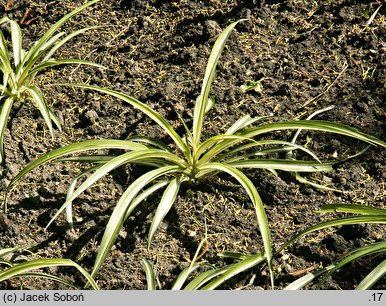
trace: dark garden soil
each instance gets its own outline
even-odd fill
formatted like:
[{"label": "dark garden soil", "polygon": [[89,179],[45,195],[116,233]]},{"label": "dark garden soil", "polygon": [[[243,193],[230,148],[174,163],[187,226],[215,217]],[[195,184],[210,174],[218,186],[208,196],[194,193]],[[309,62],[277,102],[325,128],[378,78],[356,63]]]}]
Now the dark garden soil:
[{"label": "dark garden soil", "polygon": [[[212,92],[217,104],[207,117],[204,137],[223,131],[243,115],[259,116],[274,115],[289,119],[305,118],[314,112],[331,105],[336,107],[316,118],[347,124],[385,140],[386,32],[385,12],[381,10],[369,26],[366,11],[369,1],[342,0],[326,1],[240,1],[103,0],[73,18],[63,29],[67,32],[94,25],[101,26],[76,38],[62,48],[57,57],[75,57],[94,61],[106,66],[108,70],[71,66],[45,71],[37,81],[63,122],[63,132],[57,131],[54,141],[50,138],[38,110],[27,103],[16,106],[5,134],[5,163],[0,168],[2,194],[10,181],[25,165],[49,150],[85,139],[122,139],[137,134],[153,136],[170,143],[153,122],[123,102],[91,91],[49,86],[66,82],[95,84],[127,93],[148,104],[172,122],[179,132],[183,132],[177,113],[191,125],[194,102],[199,93],[206,63],[215,38],[228,24],[241,18],[249,18],[237,26],[226,45],[217,72]],[[255,253],[263,249],[253,209],[246,194],[232,179],[225,175],[184,188],[148,250],[145,241],[158,199],[149,201],[134,213],[120,233],[119,238],[97,277],[101,289],[146,289],[145,273],[140,260],[143,256],[155,265],[162,288],[169,289],[181,270],[188,265],[207,229],[209,248],[202,260],[217,266],[229,263],[217,256],[223,251]],[[77,164],[57,162],[42,166],[20,182],[10,198],[8,216],[1,216],[0,233],[0,248],[35,246],[12,259],[17,262],[28,259],[64,257],[72,259],[87,269],[91,270],[103,229],[119,197],[131,181],[146,170],[139,167],[120,168],[80,196],[74,203],[75,224],[73,230],[67,229],[64,215],[45,231],[44,227],[64,201],[69,182],[83,169]],[[299,230],[331,216],[314,213],[324,203],[356,203],[384,207],[386,167],[384,149],[372,148],[362,155],[339,166],[335,171],[304,176],[321,184],[335,188],[342,192],[323,191],[299,183],[290,175],[281,172],[279,177],[263,171],[246,171],[261,193],[269,219],[275,249]],[[331,263],[350,250],[369,243],[386,239],[385,227],[362,225],[327,230],[307,236],[276,257],[274,265],[279,290],[308,271]],[[4,12],[5,0],[0,0],[1,12],[20,22],[28,8],[32,12],[23,23],[23,36],[27,47],[63,15],[81,5],[85,1],[15,1],[11,11]],[[303,132],[300,140],[324,159],[345,158],[363,149],[364,143],[329,134]],[[359,261],[343,269],[322,285],[321,289],[352,289],[384,258],[376,257]],[[258,267],[227,282],[221,289],[233,289],[248,285],[246,289],[269,289],[269,277],[266,267]],[[62,285],[39,279],[13,280],[0,283],[0,289],[61,289]],[[79,274],[67,269],[50,269],[50,273],[61,276],[82,287],[83,281]],[[240,87],[249,81],[261,81],[263,90],[243,92]],[[386,289],[384,277],[375,288]],[[281,133],[282,138],[289,140],[292,134]]]}]

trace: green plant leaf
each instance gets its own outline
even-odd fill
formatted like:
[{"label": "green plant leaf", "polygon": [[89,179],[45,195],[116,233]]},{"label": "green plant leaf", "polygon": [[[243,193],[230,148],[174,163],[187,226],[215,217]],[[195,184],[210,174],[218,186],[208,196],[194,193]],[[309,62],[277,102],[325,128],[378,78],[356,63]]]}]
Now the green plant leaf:
[{"label": "green plant leaf", "polygon": [[217,255],[220,256],[218,257],[229,259],[236,260],[238,261],[243,260],[249,258],[250,255],[244,254],[246,253],[233,252],[229,252],[225,251],[227,252],[223,252]]},{"label": "green plant leaf", "polygon": [[386,210],[382,208],[368,206],[355,204],[323,204],[320,209],[314,212],[321,213],[334,212],[349,213],[365,215],[385,215],[386,217]]},{"label": "green plant leaf", "polygon": [[344,217],[340,218],[319,223],[315,225],[309,227],[303,230],[296,234],[281,247],[280,250],[283,250],[295,241],[302,237],[311,233],[322,229],[331,227],[347,225],[372,223],[379,224],[386,224],[386,217],[383,213],[382,215],[368,215],[356,216]]},{"label": "green plant leaf", "polygon": [[338,193],[340,193],[343,191],[323,185],[322,185],[306,179],[298,174],[299,173],[295,172],[293,174],[296,180],[300,183],[311,186],[317,189],[336,192]]},{"label": "green plant leaf", "polygon": [[20,26],[15,21],[11,20],[9,20],[9,22],[11,26],[11,35],[12,43],[14,58],[15,67],[19,67],[18,66],[22,59],[22,36]]},{"label": "green plant leaf", "polygon": [[59,277],[45,273],[33,272],[25,272],[27,273],[23,273],[16,276],[19,277],[29,277],[42,278],[59,283],[60,283],[70,288],[77,289],[78,289],[78,287],[71,283]]},{"label": "green plant leaf", "polygon": [[181,182],[184,180],[179,177],[177,177],[171,180],[164,193],[160,202],[157,207],[154,217],[152,221],[148,236],[148,247],[150,247],[151,242],[154,235],[159,226],[170,209],[174,203],[178,194],[181,184]]},{"label": "green plant leaf", "polygon": [[[265,124],[258,127],[245,129],[235,134],[236,135],[248,138],[252,138],[267,133],[276,131],[297,129],[308,130],[314,130],[338,134],[357,139],[373,145],[379,145],[386,148],[386,143],[383,141],[373,136],[366,134],[346,125],[320,120],[300,120],[298,121],[278,122]],[[215,156],[238,143],[240,141],[231,139],[229,140],[225,140],[213,147],[206,153],[210,156]]]},{"label": "green plant leaf", "polygon": [[70,202],[67,204],[66,209],[66,220],[69,225],[70,228],[73,228],[73,224],[72,207],[72,203],[71,198],[75,190],[78,180],[84,176],[96,170],[99,166],[100,165],[97,165],[90,168],[76,176],[72,181],[69,186],[67,190],[66,197],[66,201]]},{"label": "green plant leaf", "polygon": [[268,159],[261,159],[255,160],[240,160],[227,163],[235,168],[241,169],[245,168],[250,169],[258,168],[256,169],[269,169],[285,171],[294,172],[308,172],[329,171],[333,170],[333,163],[322,163],[305,161],[295,160]]},{"label": "green plant leaf", "polygon": [[47,107],[51,120],[59,130],[60,131],[62,131],[61,124],[58,118],[55,114],[52,108],[48,105],[47,106]]},{"label": "green plant leaf", "polygon": [[151,137],[143,136],[129,136],[131,137],[127,137],[126,140],[136,142],[145,144],[150,145],[149,148],[156,148],[172,153],[171,149],[167,146],[161,141],[157,139]]},{"label": "green plant leaf", "polygon": [[57,161],[75,162],[82,163],[101,164],[105,163],[111,160],[116,157],[117,157],[117,155],[113,155],[98,154],[94,155],[81,155],[73,156],[58,158]]},{"label": "green plant leaf", "polygon": [[[344,255],[344,257],[336,262],[324,268],[319,269],[315,271],[308,273],[302,277],[296,280],[283,289],[286,290],[298,290],[303,288],[309,284],[317,278],[324,274],[325,275],[319,284],[323,283],[327,278],[329,276],[339,269],[357,259],[374,254],[386,251],[386,242],[383,241],[355,249]],[[369,276],[373,284],[379,279],[375,277]],[[367,288],[362,289],[369,289],[369,287],[365,287]],[[355,289],[361,289],[361,287],[357,288]]]},{"label": "green plant leaf", "polygon": [[51,219],[45,228],[48,228],[53,221],[60,215],[60,213],[70,205],[74,199],[87,189],[98,180],[114,169],[125,164],[135,162],[139,160],[146,160],[150,158],[163,158],[172,160],[174,164],[178,164],[181,160],[173,154],[163,151],[159,150],[155,150],[145,149],[147,150],[134,151],[122,154],[103,164],[95,170],[93,174],[91,175],[78,187],[58,210],[54,216]]},{"label": "green plant leaf", "polygon": [[130,209],[127,212],[125,219],[126,220],[134,209],[143,201],[150,197],[150,195],[151,195],[156,192],[160,189],[164,187],[169,184],[169,180],[167,179],[163,180],[160,180],[162,181],[156,183],[152,186],[142,192],[134,199],[130,205]]},{"label": "green plant leaf", "polygon": [[93,270],[91,275],[94,277],[98,272],[103,262],[107,256],[112,246],[115,241],[123,223],[132,212],[131,205],[134,200],[145,186],[154,181],[161,176],[178,172],[181,168],[178,166],[166,166],[148,172],[137,179],[128,187],[122,195],[112,213],[106,226],[94,265]]},{"label": "green plant leaf", "polygon": [[[13,94],[5,87],[6,86],[0,84],[0,88],[1,92],[0,96],[0,100],[2,100],[4,96],[9,97]],[[7,81],[4,81],[4,84],[7,84]]]},{"label": "green plant leaf", "polygon": [[79,64],[91,66],[103,69],[107,68],[101,65],[90,61],[89,61],[78,59],[61,59],[59,60],[48,60],[36,66],[35,68],[31,69],[30,74],[34,75],[40,71],[56,66],[61,65],[75,64]]},{"label": "green plant leaf", "polygon": [[298,121],[278,122],[264,125],[259,127],[255,128],[246,129],[240,133],[242,136],[251,137],[274,131],[294,129],[314,130],[333,133],[342,135],[357,139],[370,144],[374,145],[378,145],[386,147],[386,143],[383,141],[371,135],[366,134],[361,132],[354,128],[343,124],[336,123],[328,121],[318,120],[300,120]]},{"label": "green plant leaf", "polygon": [[[306,118],[306,120],[310,120],[314,117],[322,113],[333,109],[335,106],[332,105],[322,109],[320,109],[314,112]],[[300,134],[302,130],[300,129],[298,130],[297,130],[291,141],[291,143],[295,143]]]},{"label": "green plant leaf", "polygon": [[48,153],[43,155],[39,158],[26,166],[13,178],[6,189],[6,193],[4,198],[4,202],[5,212],[7,212],[7,205],[8,197],[10,193],[15,187],[17,182],[25,176],[36,168],[43,164],[53,160],[58,159],[66,155],[81,152],[92,150],[109,149],[141,150],[148,148],[146,146],[133,142],[122,140],[87,140],[85,141],[68,145],[68,146],[56,149]]},{"label": "green plant leaf", "polygon": [[[65,22],[85,8],[99,1],[100,0],[94,0],[84,4],[63,17],[47,30],[43,36],[33,44],[31,48],[26,52],[22,48],[22,35],[20,27],[15,21],[11,20],[6,16],[0,19],[0,24],[9,23],[11,30],[11,35],[13,55],[10,56],[5,38],[3,33],[0,29],[0,69],[3,75],[3,83],[0,87],[1,93],[0,99],[7,98],[12,98],[12,101],[17,100],[23,100],[28,95],[40,111],[52,137],[53,137],[53,129],[52,122],[60,129],[60,122],[51,108],[46,104],[44,96],[41,91],[37,87],[33,85],[34,78],[39,71],[58,65],[71,64],[83,64],[103,68],[101,65],[87,61],[75,59],[68,59],[54,60],[50,58],[63,44],[73,37],[95,27],[85,28],[74,32],[62,38],[66,34],[63,32],[57,33],[58,30]],[[0,128],[4,131],[9,115],[9,110],[4,106],[3,109]],[[4,152],[0,152],[0,159],[2,160]],[[8,105],[9,100],[4,103]]]},{"label": "green plant leaf", "polygon": [[[3,74],[10,74],[12,71],[12,67],[11,62],[8,51],[7,46],[7,44],[4,35],[0,29],[0,63],[1,63],[0,67]],[[1,21],[6,22],[4,21],[9,21],[8,17],[4,17],[6,18],[2,18]]]},{"label": "green plant leaf", "polygon": [[[57,34],[44,44],[38,52],[35,52],[34,47],[33,47],[24,54],[23,60],[16,70],[16,79],[17,81],[15,87],[22,88],[26,84],[30,83],[33,78],[35,77],[36,73],[31,73],[31,71],[35,65],[43,56],[48,49],[58,40],[66,33],[62,32]],[[34,56],[30,56],[33,52]],[[34,46],[36,46],[37,42]]]},{"label": "green plant leaf", "polygon": [[[345,225],[369,223],[382,224],[386,224],[386,215],[385,210],[380,208],[361,205],[347,204],[327,204],[322,206],[322,208],[316,212],[322,213],[339,212],[355,214],[360,216],[356,216],[342,217],[316,224],[305,229],[295,235],[281,247],[278,253],[280,252],[290,244],[302,237],[312,232],[326,228]],[[379,253],[384,253],[386,250],[386,241],[381,241],[357,248],[345,254],[342,258],[325,268],[309,273],[284,288],[288,290],[301,289],[318,277],[323,274],[325,275],[320,282],[319,285],[323,283],[330,275],[347,264],[365,256],[373,255]],[[368,280],[361,282],[373,285],[384,273],[381,272],[382,268],[378,266],[368,275]],[[368,289],[367,284],[362,289]]]},{"label": "green plant leaf", "polygon": [[197,149],[200,141],[203,123],[205,112],[208,106],[209,100],[208,98],[215,72],[221,53],[230,34],[234,27],[240,22],[246,20],[244,19],[235,22],[226,27],[219,36],[216,41],[213,47],[207,64],[205,73],[202,85],[201,93],[196,103],[194,108],[193,123],[193,143],[194,151]]},{"label": "green plant leaf", "polygon": [[135,150],[143,150],[147,148],[146,146],[133,142],[122,140],[88,140],[72,144],[53,150],[50,152],[43,155],[39,158],[29,164],[18,173],[12,180],[8,186],[7,193],[9,193],[14,187],[17,181],[36,168],[43,164],[53,160],[58,159],[69,154],[73,154],[81,152],[93,150],[112,149]]},{"label": "green plant leaf", "polygon": [[[71,199],[72,194],[73,194],[77,184],[78,180],[84,173],[81,173],[83,174],[77,176],[70,184],[67,190],[66,198],[66,202],[70,197]],[[72,205],[72,201],[69,201],[69,203],[66,208],[66,220],[69,225],[70,228],[73,228],[73,220]]]},{"label": "green plant leaf", "polygon": [[259,229],[261,234],[264,246],[264,250],[268,265],[271,277],[271,282],[273,288],[274,285],[274,279],[271,260],[272,260],[272,248],[271,243],[270,232],[267,218],[262,201],[259,194],[256,189],[252,182],[246,177],[244,173],[237,169],[232,166],[219,163],[208,163],[199,168],[202,172],[206,170],[218,171],[227,173],[236,179],[241,185],[245,190],[249,196],[255,208]]},{"label": "green plant leaf", "polygon": [[334,265],[330,265],[326,267],[309,273],[308,273],[300,278],[291,283],[284,288],[284,290],[298,290],[302,289],[307,285],[309,284],[315,279],[321,275],[329,271],[334,268]]},{"label": "green plant leaf", "polygon": [[205,284],[211,280],[223,274],[227,271],[229,267],[227,266],[223,268],[211,269],[202,273],[201,273],[188,283],[184,288],[184,290],[197,290],[199,289]]},{"label": "green plant leaf", "polygon": [[[233,140],[239,142],[246,142],[244,141],[254,142],[254,140],[250,138],[231,134],[230,135],[224,134],[220,134],[222,135],[218,135],[211,137],[203,142],[204,143],[200,144],[195,154],[197,159],[206,151],[212,147],[218,145],[222,142],[228,140]],[[203,163],[211,161],[209,160],[215,156],[212,155],[208,155],[207,153],[200,161],[200,163]]]},{"label": "green plant leaf", "polygon": [[259,93],[262,93],[263,89],[263,84],[262,86],[261,80],[249,80],[244,83],[244,84],[240,86],[240,89],[244,92],[252,91],[252,90]]},{"label": "green plant leaf", "polygon": [[367,275],[358,285],[355,289],[358,290],[368,290],[381,278],[385,275],[386,275],[386,260],[382,262]]},{"label": "green plant leaf", "polygon": [[[296,150],[300,150],[306,153],[320,163],[321,162],[315,153],[301,145],[295,145],[291,143],[286,141],[276,140],[262,140],[256,141],[252,140],[251,142],[246,144],[237,146],[229,151],[221,155],[214,157],[214,161],[215,160],[219,161],[224,160],[229,156],[233,155],[238,152],[257,147],[267,145],[275,145],[276,147],[265,149],[259,149],[252,153],[239,155],[227,160],[227,162],[235,161],[245,159],[249,159],[250,157],[265,156],[269,154],[275,153],[286,152]],[[202,159],[203,161],[207,159],[212,159],[213,157],[207,156],[209,157],[204,156]]]},{"label": "green plant leaf", "polygon": [[52,44],[48,45],[53,47],[51,48],[52,49],[48,51],[45,56],[42,60],[42,62],[48,61],[59,48],[61,47],[68,41],[74,37],[84,33],[85,32],[94,29],[100,28],[100,26],[93,26],[89,27],[83,28],[82,29],[75,31],[71,33],[62,39],[61,41],[57,42],[52,46]]},{"label": "green plant leaf", "polygon": [[12,96],[7,98],[6,98],[1,108],[0,119],[0,162],[1,164],[4,160],[4,142],[3,144],[4,138],[4,133],[7,125],[7,121],[14,102],[14,97]]},{"label": "green plant leaf", "polygon": [[[94,4],[100,0],[93,0],[88,2],[67,14],[58,21],[48,29],[45,33],[36,43],[29,51],[28,54],[25,55],[24,60],[22,66],[26,65],[24,64],[31,61],[31,59],[35,59],[38,57],[38,53],[41,52],[42,47],[46,44],[62,25],[75,15],[77,14],[86,8]],[[52,46],[52,43],[48,44]]]},{"label": "green plant leaf", "polygon": [[246,115],[236,121],[225,133],[226,134],[233,134],[259,121],[261,121],[270,118],[274,118],[274,116],[269,116],[253,117],[253,119],[250,115]]},{"label": "green plant leaf", "polygon": [[201,265],[196,263],[196,262],[203,247],[204,243],[208,244],[206,236],[200,243],[196,250],[195,254],[189,266],[180,273],[172,288],[172,290],[181,290],[182,287],[191,273],[199,267]]},{"label": "green plant leaf", "polygon": [[340,269],[344,266],[360,258],[378,253],[384,253],[386,250],[386,242],[382,240],[382,242],[375,243],[357,248],[351,251],[344,255],[344,257],[333,264],[334,266],[333,268],[329,270],[320,282],[321,283],[323,283],[327,278],[329,276],[339,269]]},{"label": "green plant leaf", "polygon": [[13,253],[18,250],[20,249],[18,248],[12,247],[14,248],[10,248],[0,249],[0,258],[2,258],[7,255]]},{"label": "green plant leaf", "polygon": [[142,263],[145,270],[146,277],[147,283],[147,290],[156,290],[156,276],[153,268],[150,262],[144,258],[142,258]]},{"label": "green plant leaf", "polygon": [[258,254],[252,255],[245,259],[240,261],[240,262],[233,264],[227,267],[226,271],[220,276],[202,288],[202,290],[211,290],[215,289],[226,281],[238,274],[248,270],[264,261],[264,260],[268,260],[263,254],[259,253]]},{"label": "green plant leaf", "polygon": [[179,275],[172,288],[172,290],[181,290],[182,287],[191,273],[200,267],[200,265],[192,262],[192,264],[188,267],[183,270]]},{"label": "green plant leaf", "polygon": [[85,277],[88,282],[95,290],[99,290],[98,286],[88,272],[76,263],[71,260],[62,258],[57,258],[53,259],[44,259],[32,260],[17,264],[0,272],[0,282],[11,278],[17,276],[23,275],[23,274],[32,270],[49,267],[67,266],[71,266],[75,268]]},{"label": "green plant leaf", "polygon": [[182,139],[168,122],[157,112],[145,104],[130,96],[110,89],[101,87],[88,85],[78,84],[56,84],[63,86],[68,86],[94,90],[106,94],[113,96],[124,101],[128,103],[139,110],[157,123],[174,141],[184,154],[186,158],[190,158],[190,150],[188,146],[184,142]]},{"label": "green plant leaf", "polygon": [[38,108],[50,132],[52,138],[54,138],[54,132],[51,119],[51,115],[46,103],[44,96],[40,89],[35,86],[30,86],[26,87],[26,91],[30,94],[31,98],[35,104]]}]

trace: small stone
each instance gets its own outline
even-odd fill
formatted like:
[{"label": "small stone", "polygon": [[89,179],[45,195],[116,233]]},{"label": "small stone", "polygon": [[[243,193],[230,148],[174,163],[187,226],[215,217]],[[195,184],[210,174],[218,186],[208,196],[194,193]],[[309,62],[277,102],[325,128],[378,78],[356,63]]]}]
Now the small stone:
[{"label": "small stone", "polygon": [[90,110],[86,112],[84,116],[87,121],[91,124],[95,124],[95,123],[98,119],[99,117],[95,110]]},{"label": "small stone", "polygon": [[205,21],[205,34],[209,36],[211,38],[213,38],[219,35],[222,31],[221,27],[219,25],[216,21],[212,20],[209,20]]},{"label": "small stone", "polygon": [[188,232],[189,237],[195,237],[197,234],[197,232],[193,230],[189,231]]},{"label": "small stone", "polygon": [[289,259],[289,255],[288,254],[284,254],[281,258],[284,262],[285,261]]}]

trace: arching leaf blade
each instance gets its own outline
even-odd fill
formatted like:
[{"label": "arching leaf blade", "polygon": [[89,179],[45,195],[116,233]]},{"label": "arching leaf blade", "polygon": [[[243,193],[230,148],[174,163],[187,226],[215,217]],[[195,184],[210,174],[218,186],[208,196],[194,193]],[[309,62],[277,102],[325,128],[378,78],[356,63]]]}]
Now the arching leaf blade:
[{"label": "arching leaf blade", "polygon": [[162,176],[180,171],[179,166],[166,166],[148,172],[143,175],[133,182],[125,191],[120,198],[110,217],[105,229],[98,251],[91,276],[95,277],[108,254],[112,246],[115,241],[124,221],[128,218],[128,212],[133,201],[143,189],[148,184],[155,181]]},{"label": "arching leaf blade", "polygon": [[75,268],[85,277],[88,282],[95,290],[99,290],[98,286],[94,280],[87,271],[80,266],[76,263],[69,259],[61,258],[57,258],[53,259],[44,259],[32,260],[17,264],[5,270],[0,272],[0,282],[11,278],[31,271],[32,270],[44,268],[48,267],[67,266],[71,266]]},{"label": "arching leaf blade", "polygon": [[204,171],[209,170],[218,171],[227,173],[236,179],[241,185],[245,190],[250,198],[255,209],[258,224],[261,236],[263,241],[265,257],[268,263],[271,278],[271,282],[272,288],[274,285],[274,278],[272,266],[272,248],[271,244],[270,231],[266,214],[264,208],[263,203],[258,192],[257,192],[256,188],[246,175],[239,170],[229,165],[218,163],[209,163],[202,166],[200,170]]}]

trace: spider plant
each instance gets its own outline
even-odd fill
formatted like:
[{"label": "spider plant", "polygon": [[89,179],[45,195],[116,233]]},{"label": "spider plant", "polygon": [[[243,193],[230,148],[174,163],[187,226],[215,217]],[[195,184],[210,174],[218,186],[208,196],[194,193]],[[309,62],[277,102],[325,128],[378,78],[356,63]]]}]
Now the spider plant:
[{"label": "spider plant", "polygon": [[57,258],[47,259],[40,259],[27,261],[19,263],[15,263],[8,260],[4,259],[6,256],[11,254],[18,250],[18,248],[9,248],[0,250],[0,282],[13,278],[17,277],[18,278],[30,277],[45,278],[56,282],[61,283],[73,289],[75,286],[61,278],[53,275],[41,272],[35,271],[43,268],[52,267],[66,266],[75,268],[84,276],[87,281],[87,283],[91,285],[93,289],[98,290],[99,288],[89,273],[76,263],[69,259]]},{"label": "spider plant", "polygon": [[[96,275],[116,239],[120,229],[134,209],[160,189],[164,188],[163,194],[157,208],[149,230],[148,241],[149,246],[156,231],[177,198],[181,185],[186,182],[197,183],[212,175],[226,174],[238,182],[248,195],[255,209],[257,221],[262,239],[263,258],[267,261],[273,286],[273,276],[271,262],[272,250],[269,226],[263,203],[256,188],[250,179],[243,173],[242,169],[263,169],[276,173],[277,170],[293,172],[312,172],[333,170],[333,162],[321,162],[313,152],[303,146],[280,139],[262,139],[258,137],[269,133],[287,130],[316,130],[345,135],[375,145],[386,146],[384,142],[372,136],[360,132],[350,127],[332,122],[308,120],[273,122],[264,122],[269,118],[263,117],[252,118],[247,115],[238,120],[224,133],[202,140],[202,134],[205,115],[209,111],[213,101],[209,95],[217,64],[225,44],[233,28],[237,25],[238,21],[229,25],[219,36],[213,46],[206,69],[200,94],[195,103],[192,130],[181,120],[186,132],[185,136],[180,136],[171,125],[161,115],[145,104],[126,94],[105,88],[86,85],[75,85],[81,88],[94,90],[123,100],[155,121],[163,131],[167,133],[174,142],[174,146],[169,146],[156,139],[145,136],[136,136],[123,140],[88,140],[66,146],[49,152],[25,167],[10,183],[7,193],[11,191],[22,177],[40,165],[56,159],[77,162],[87,162],[93,165],[82,175],[88,175],[87,179],[76,188],[77,177],[69,189],[66,201],[57,212],[47,226],[66,209],[70,212],[72,201],[98,180],[114,169],[126,164],[137,164],[146,165],[154,168],[133,181],[123,193],[116,205],[105,229],[91,276]],[[272,158],[271,153],[289,152],[288,151],[300,150],[311,156],[312,160],[301,160],[281,158]],[[91,155],[67,156],[71,154],[103,149],[120,149],[128,151],[117,155]]]},{"label": "spider plant", "polygon": [[0,84],[0,104],[1,108],[0,117],[0,162],[4,161],[4,151],[3,136],[5,131],[12,107],[15,101],[31,100],[39,110],[53,138],[53,125],[57,126],[60,130],[60,123],[53,110],[47,103],[41,89],[34,84],[36,75],[49,68],[60,65],[75,64],[83,64],[102,68],[102,66],[92,62],[78,59],[54,59],[53,56],[57,50],[72,38],[96,27],[83,28],[67,35],[65,32],[58,32],[59,28],[72,17],[81,11],[100,0],[93,0],[81,6],[63,17],[50,28],[45,33],[38,41],[36,41],[28,51],[23,50],[22,42],[22,32],[20,27],[16,21],[10,20],[6,15],[0,19],[0,25],[8,23],[10,27],[12,46],[12,53],[8,49],[4,33],[0,29],[0,71],[2,75],[2,84]]},{"label": "spider plant", "polygon": [[[323,205],[321,209],[316,212],[323,213],[340,212],[354,215],[342,217],[320,223],[305,229],[290,239],[283,247],[283,249],[300,238],[313,232],[327,228],[347,225],[373,223],[371,224],[386,224],[386,210],[384,209],[361,205],[338,204]],[[332,274],[346,265],[364,257],[379,254],[386,254],[386,241],[380,241],[351,250],[340,259],[328,266],[307,274],[289,285],[284,289],[291,290],[301,289],[316,279],[322,277],[319,283],[319,286]],[[360,290],[370,289],[382,276],[386,275],[386,259],[379,264],[360,282],[355,289]]]}]

